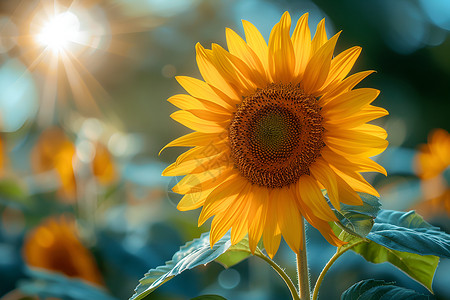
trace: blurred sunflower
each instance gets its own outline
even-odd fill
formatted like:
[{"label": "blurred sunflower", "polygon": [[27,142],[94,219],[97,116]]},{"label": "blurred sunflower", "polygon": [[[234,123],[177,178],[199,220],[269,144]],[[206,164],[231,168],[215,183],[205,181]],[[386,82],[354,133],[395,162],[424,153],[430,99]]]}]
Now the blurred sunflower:
[{"label": "blurred sunflower", "polygon": [[32,151],[31,161],[34,172],[38,173],[55,170],[60,181],[60,187],[58,192],[61,197],[65,199],[74,199],[76,194],[76,184],[73,166],[73,160],[76,150],[75,146],[72,142],[60,128],[52,127],[43,131]]},{"label": "blurred sunflower", "polygon": [[249,22],[243,20],[246,42],[231,29],[226,30],[228,51],[213,43],[210,51],[197,44],[197,63],[204,81],[182,76],[176,79],[190,95],[175,95],[167,100],[181,109],[171,115],[174,120],[196,131],[174,140],[166,146],[188,146],[193,148],[179,156],[176,162],[166,168],[162,175],[171,176],[186,175],[172,190],[185,195],[177,206],[179,210],[191,210],[203,206],[199,219],[199,226],[215,214],[211,227],[211,246],[231,228],[231,242],[235,244],[248,234],[250,248],[253,252],[262,235],[266,252],[273,257],[277,251],[282,237],[296,254],[303,248],[302,235],[303,217],[321,233],[332,244],[338,246],[344,244],[334,234],[328,222],[338,220],[320,190],[326,188],[333,206],[339,210],[340,202],[354,205],[363,204],[356,191],[378,195],[377,191],[361,176],[360,172],[387,172],[382,167],[368,158],[383,152],[387,145],[385,129],[365,123],[388,114],[387,110],[370,105],[379,94],[378,90],[367,88],[353,89],[356,85],[373,71],[361,72],[346,78],[362,50],[359,46],[351,48],[332,58],[339,33],[328,40],[323,19],[319,24],[312,40],[308,23],[308,13],[302,16],[290,37],[291,18],[287,11],[271,31],[268,45],[258,30]]},{"label": "blurred sunflower", "polygon": [[[77,189],[74,166],[76,148],[74,144],[64,132],[61,128],[53,127],[44,131],[40,136],[32,152],[32,166],[35,172],[38,173],[49,171],[55,171],[60,181],[60,186],[58,190],[59,196],[66,200],[72,201],[75,200]],[[98,141],[92,144],[94,154],[90,164],[92,174],[99,184],[106,185],[114,183],[118,177],[117,170],[112,156],[106,147]]]},{"label": "blurred sunflower", "polygon": [[51,217],[45,221],[27,235],[23,249],[23,256],[26,263],[30,266],[63,273],[68,276],[82,279],[98,285],[104,285],[103,280],[93,257],[89,251],[83,245],[79,239],[74,220],[67,217]]},{"label": "blurred sunflower", "polygon": [[415,207],[423,216],[428,216],[442,213],[443,209],[450,216],[450,188],[448,182],[445,178],[444,173],[449,170],[450,162],[450,135],[445,129],[436,129],[429,134],[428,143],[421,146],[416,157],[415,166],[417,175],[423,180],[422,186],[424,190],[425,197],[428,198]]}]

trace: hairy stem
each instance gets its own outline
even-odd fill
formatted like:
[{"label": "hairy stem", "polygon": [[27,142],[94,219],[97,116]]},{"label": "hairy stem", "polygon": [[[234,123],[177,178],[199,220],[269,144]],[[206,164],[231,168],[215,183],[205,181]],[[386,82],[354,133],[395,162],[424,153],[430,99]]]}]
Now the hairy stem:
[{"label": "hairy stem", "polygon": [[296,257],[297,263],[297,268],[298,282],[300,297],[303,300],[310,300],[310,279],[308,266],[307,261],[307,254],[305,234],[306,234],[305,229],[303,217],[301,222],[302,226],[301,231],[302,239],[302,243],[303,247],[297,255]]},{"label": "hairy stem", "polygon": [[297,291],[295,286],[291,279],[281,267],[276,264],[273,260],[261,253],[255,253],[255,255],[266,261],[266,262],[270,264],[273,269],[277,272],[284,281],[288,287],[291,293],[292,297],[293,300],[300,300],[300,298]]},{"label": "hairy stem", "polygon": [[358,244],[358,243],[355,244],[348,247],[343,250],[340,249],[342,248],[338,248],[336,252],[327,263],[317,279],[314,289],[312,300],[317,300],[319,289],[324,277],[330,268],[337,259],[343,254],[347,251],[354,247],[354,246]]}]

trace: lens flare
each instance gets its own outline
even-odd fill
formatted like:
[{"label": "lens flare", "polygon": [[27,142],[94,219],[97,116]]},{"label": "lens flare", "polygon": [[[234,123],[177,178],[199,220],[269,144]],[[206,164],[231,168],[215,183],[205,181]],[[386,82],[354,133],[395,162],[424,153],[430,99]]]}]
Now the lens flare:
[{"label": "lens flare", "polygon": [[54,18],[50,20],[43,26],[42,30],[36,37],[37,42],[44,46],[48,47],[55,52],[59,52],[68,47],[72,43],[78,43],[82,42],[83,35],[80,31],[80,20],[74,13],[70,12],[65,12],[55,16]]}]

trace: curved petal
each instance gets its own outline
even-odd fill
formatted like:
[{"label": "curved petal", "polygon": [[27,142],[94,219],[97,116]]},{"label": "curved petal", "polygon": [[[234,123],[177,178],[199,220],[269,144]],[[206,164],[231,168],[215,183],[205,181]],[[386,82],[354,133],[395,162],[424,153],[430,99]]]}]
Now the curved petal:
[{"label": "curved petal", "polygon": [[264,247],[266,251],[270,258],[273,258],[279,247],[281,240],[281,232],[280,227],[278,224],[277,209],[277,205],[276,201],[279,199],[274,199],[275,194],[273,190],[269,192],[268,207],[268,212],[266,216],[264,231],[263,236]]},{"label": "curved petal", "polygon": [[326,221],[337,221],[337,219],[331,208],[328,204],[317,183],[311,176],[307,175],[302,175],[298,182],[298,194],[303,202],[309,207],[310,207],[314,215]]},{"label": "curved petal", "polygon": [[290,35],[290,31],[291,19],[289,13],[285,11],[279,23],[273,27],[269,40],[269,68],[273,81],[287,83],[292,81],[295,63],[295,55]]},{"label": "curved petal", "polygon": [[204,146],[212,145],[214,144],[223,142],[228,139],[228,135],[224,132],[218,134],[216,133],[211,133],[193,132],[180,137],[170,142],[165,146],[161,149],[158,155],[160,155],[163,150],[169,147],[183,147]]},{"label": "curved petal", "polygon": [[328,41],[313,55],[308,64],[305,70],[303,80],[303,85],[305,93],[315,95],[319,90],[325,82],[328,76],[330,70],[331,62],[332,57],[337,40],[340,34],[340,31]]},{"label": "curved petal", "polygon": [[281,232],[286,242],[293,251],[298,254],[301,249],[303,249],[303,243],[302,245],[303,237],[302,238],[303,230],[303,219],[298,207],[296,203],[296,199],[290,189],[285,187],[278,190],[274,191],[274,197],[276,202],[277,210],[277,217]]},{"label": "curved petal", "polygon": [[296,77],[303,74],[309,61],[311,49],[311,35],[310,30],[308,24],[308,13],[305,13],[298,21],[293,33],[292,38],[292,42],[295,55],[295,68],[294,73]]},{"label": "curved petal", "polygon": [[208,133],[222,133],[225,129],[223,126],[219,125],[215,122],[207,121],[198,117],[187,111],[180,110],[171,114],[170,117],[179,123],[191,129],[199,132]]},{"label": "curved petal", "polygon": [[328,89],[333,85],[343,80],[348,74],[352,68],[355,63],[361,52],[362,48],[358,46],[356,46],[342,52],[334,58],[332,59],[330,69],[329,75],[324,84],[324,88]]},{"label": "curved petal", "polygon": [[242,20],[243,25],[246,39],[246,42],[259,58],[266,72],[266,75],[269,75],[268,56],[268,46],[263,37],[256,27],[251,23],[245,20]]},{"label": "curved petal", "polygon": [[248,230],[249,246],[252,253],[254,253],[257,245],[262,235],[268,207],[267,203],[269,199],[268,198],[268,193],[267,189],[257,186],[252,186],[252,192],[250,193],[254,198],[250,200],[251,204],[250,209],[248,217]]},{"label": "curved petal", "polygon": [[[207,99],[219,105],[220,105],[229,110],[233,110],[234,104],[225,100],[222,96],[221,98],[206,82],[190,77],[186,76],[176,76],[175,78],[182,87],[191,95],[196,98]],[[240,99],[232,99],[237,101]]]},{"label": "curved petal", "polygon": [[251,70],[257,73],[261,80],[258,80],[257,84],[262,86],[268,83],[268,79],[263,65],[256,53],[252,50],[250,46],[246,44],[244,40],[235,32],[227,27],[226,32],[226,36],[229,52],[239,58],[249,66]]},{"label": "curved petal", "polygon": [[[202,76],[207,83],[211,86],[215,87],[228,96],[232,99],[239,99],[239,96],[236,92],[234,88],[230,86],[229,81],[219,71],[216,66],[212,63],[210,59],[211,55],[208,55],[207,50],[202,47],[201,43],[197,43],[196,48],[197,56],[196,54],[197,64],[199,69]],[[210,52],[212,50],[208,50]]]},{"label": "curved petal", "polygon": [[318,52],[318,51],[328,40],[325,28],[325,18],[324,18],[318,23],[314,37],[311,43],[311,50],[310,55],[311,57]]},{"label": "curved petal", "polygon": [[336,209],[340,210],[339,196],[337,183],[335,175],[328,164],[323,158],[318,158],[310,167],[310,171],[314,178],[322,184],[326,189],[330,200],[332,204]]}]

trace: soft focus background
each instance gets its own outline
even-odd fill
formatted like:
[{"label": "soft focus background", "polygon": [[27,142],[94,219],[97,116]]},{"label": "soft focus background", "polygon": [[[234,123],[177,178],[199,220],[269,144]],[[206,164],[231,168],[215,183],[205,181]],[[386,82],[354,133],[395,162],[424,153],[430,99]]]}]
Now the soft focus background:
[{"label": "soft focus background", "polygon": [[[225,46],[225,27],[231,28],[243,36],[241,19],[252,21],[267,40],[272,27],[287,9],[295,22],[305,11],[310,13],[309,24],[313,33],[318,22],[325,17],[328,37],[343,29],[336,51],[359,45],[364,49],[353,72],[371,69],[378,71],[360,85],[380,89],[381,94],[374,104],[388,109],[390,115],[377,122],[388,131],[390,146],[384,154],[376,158],[388,171],[389,177],[372,174],[365,176],[381,191],[383,208],[401,210],[416,209],[431,223],[450,233],[450,200],[425,202],[436,196],[415,174],[415,155],[419,145],[427,142],[427,136],[435,128],[450,129],[450,0],[372,0],[316,1],[212,0],[77,0],[72,1],[2,0],[0,7],[0,299],[22,299],[26,294],[59,299],[127,299],[145,272],[169,260],[182,244],[209,230],[209,224],[196,228],[199,211],[180,212],[175,209],[180,197],[169,190],[177,180],[160,176],[162,170],[181,153],[180,149],[167,149],[158,157],[159,150],[170,141],[190,131],[168,118],[176,109],[165,100],[172,95],[184,92],[173,77],[177,75],[200,77],[196,64],[194,45],[199,42],[208,49],[213,42]],[[215,293],[231,299],[289,299],[289,293],[284,284],[269,267],[257,258],[251,258],[227,270],[215,263],[184,273],[154,292],[150,299],[188,299],[202,294]],[[338,299],[342,292],[358,280],[373,278],[395,281],[400,285],[428,294],[426,289],[389,264],[373,265],[354,253],[346,253],[331,269],[321,288],[321,299]],[[335,250],[313,228],[309,228],[309,260],[313,281]],[[442,260],[433,284],[437,299],[450,299],[449,261]],[[294,257],[285,244],[274,258],[294,276]],[[448,167],[442,184],[448,186]]]}]

